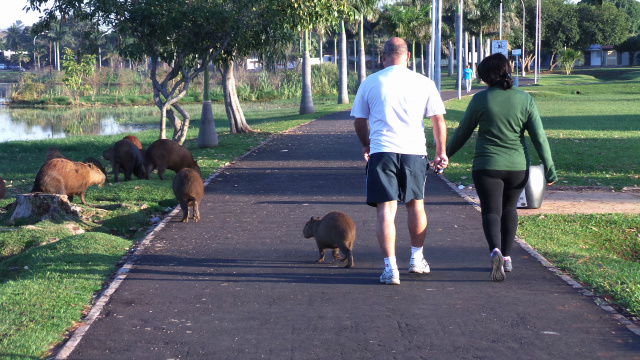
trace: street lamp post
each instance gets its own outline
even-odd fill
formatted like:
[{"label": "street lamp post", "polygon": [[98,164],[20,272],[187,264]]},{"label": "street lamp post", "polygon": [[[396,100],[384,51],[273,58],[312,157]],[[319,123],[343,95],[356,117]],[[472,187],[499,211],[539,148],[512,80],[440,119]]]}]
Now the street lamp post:
[{"label": "street lamp post", "polygon": [[503,5],[502,0],[500,1],[499,14],[499,40],[502,40],[502,23]]},{"label": "street lamp post", "polygon": [[522,19],[522,45],[521,62],[522,74],[523,78],[525,76],[525,72],[523,60],[525,59],[525,45],[526,47],[525,38],[525,7],[524,0],[521,0],[523,12]]}]

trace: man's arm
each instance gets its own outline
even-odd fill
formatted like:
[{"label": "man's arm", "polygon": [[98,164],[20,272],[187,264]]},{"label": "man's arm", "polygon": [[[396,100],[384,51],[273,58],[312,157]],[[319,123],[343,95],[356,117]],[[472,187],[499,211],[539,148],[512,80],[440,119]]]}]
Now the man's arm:
[{"label": "man's arm", "polygon": [[444,118],[442,114],[437,114],[430,117],[432,124],[433,134],[436,144],[436,153],[433,162],[435,169],[438,170],[445,169],[448,164],[448,158],[446,154],[446,141],[447,133],[446,124]]},{"label": "man's arm", "polygon": [[368,119],[364,118],[356,118],[354,122],[354,127],[357,135],[362,145],[363,149],[363,154],[365,159],[368,163],[370,147],[369,132]]}]

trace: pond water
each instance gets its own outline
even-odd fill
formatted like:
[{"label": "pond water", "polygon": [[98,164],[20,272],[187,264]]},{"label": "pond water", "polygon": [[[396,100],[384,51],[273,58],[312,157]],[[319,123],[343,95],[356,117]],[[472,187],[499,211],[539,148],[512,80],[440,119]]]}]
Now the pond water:
[{"label": "pond water", "polygon": [[11,84],[0,84],[0,142],[23,140],[35,140],[55,138],[63,138],[75,135],[110,135],[135,132],[145,129],[157,127],[157,125],[138,125],[142,123],[153,124],[154,121],[141,121],[141,119],[159,119],[159,111],[155,106],[108,107],[81,109],[74,108],[30,109],[13,108],[6,105],[6,98],[11,92]]}]

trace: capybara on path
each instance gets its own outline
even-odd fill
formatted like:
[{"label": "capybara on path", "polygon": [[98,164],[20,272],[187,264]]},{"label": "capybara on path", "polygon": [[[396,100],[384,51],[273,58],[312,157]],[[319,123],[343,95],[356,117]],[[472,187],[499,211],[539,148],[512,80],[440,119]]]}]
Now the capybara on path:
[{"label": "capybara on path", "polygon": [[6,190],[5,183],[4,179],[0,177],[0,199],[3,199],[6,193]]},{"label": "capybara on path", "polygon": [[53,159],[58,158],[66,159],[59,151],[57,148],[51,147],[47,150],[45,157],[45,162],[47,162]]},{"label": "capybara on path", "polygon": [[177,173],[173,181],[172,186],[174,194],[180,205],[183,212],[182,222],[188,222],[189,205],[193,207],[193,218],[196,223],[200,219],[199,210],[199,206],[202,201],[204,193],[204,185],[199,172],[193,169],[183,169]]},{"label": "capybara on path", "polygon": [[331,211],[322,218],[316,218],[312,217],[305,225],[303,231],[304,238],[309,238],[314,237],[316,241],[320,256],[317,262],[324,262],[324,249],[333,249],[333,257],[337,260],[343,260],[337,249],[341,250],[345,257],[343,261],[347,261],[347,268],[353,267],[353,259],[352,248],[356,233],[355,225],[348,215],[338,211]]},{"label": "capybara on path", "polygon": [[149,179],[148,174],[144,165],[144,153],[129,140],[123,139],[115,143],[111,152],[111,164],[115,182],[118,182],[118,176],[121,169],[124,173],[125,181],[131,180],[131,175],[133,174],[140,179]]},{"label": "capybara on path", "polygon": [[143,148],[141,143],[137,137],[133,135],[128,135],[123,138],[124,139],[126,139],[132,142],[138,149],[142,150]]},{"label": "capybara on path", "polygon": [[72,201],[74,195],[79,195],[82,204],[85,204],[85,193],[88,187],[92,185],[101,185],[105,182],[106,178],[104,174],[99,168],[92,164],[87,164],[80,162],[75,162],[65,159],[51,159],[43,165],[38,172],[31,192],[43,192],[47,193],[67,195],[69,200]]},{"label": "capybara on path", "polygon": [[164,180],[164,172],[168,169],[175,171],[176,173],[185,168],[190,168],[195,170],[200,174],[200,169],[189,150],[174,141],[166,139],[159,139],[152,143],[146,151],[145,158],[147,174],[151,174],[152,171],[157,168],[160,179]]}]

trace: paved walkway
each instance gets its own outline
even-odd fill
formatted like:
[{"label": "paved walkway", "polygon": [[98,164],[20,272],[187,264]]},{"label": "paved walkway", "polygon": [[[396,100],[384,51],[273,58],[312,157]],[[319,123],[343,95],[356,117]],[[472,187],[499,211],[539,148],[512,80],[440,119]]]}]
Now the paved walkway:
[{"label": "paved walkway", "polygon": [[[433,273],[424,275],[401,273],[401,286],[387,286],[379,283],[382,261],[375,234],[375,210],[364,203],[364,163],[348,112],[340,112],[317,120],[278,137],[224,170],[208,184],[199,222],[179,223],[179,216],[172,217],[139,253],[136,262],[99,314],[75,347],[66,347],[60,358],[79,359],[520,359],[640,359],[640,338],[585,296],[551,272],[520,247],[513,250],[514,270],[502,284],[490,280],[489,260],[478,211],[435,174],[428,177],[426,203],[429,222],[425,252]],[[328,254],[326,263],[313,263],[317,256],[315,241],[302,236],[302,227],[311,216],[320,216],[335,209],[349,214],[358,228],[354,251],[355,268],[345,269]],[[400,269],[407,269],[410,252],[405,209],[398,209],[398,258]]]}]

